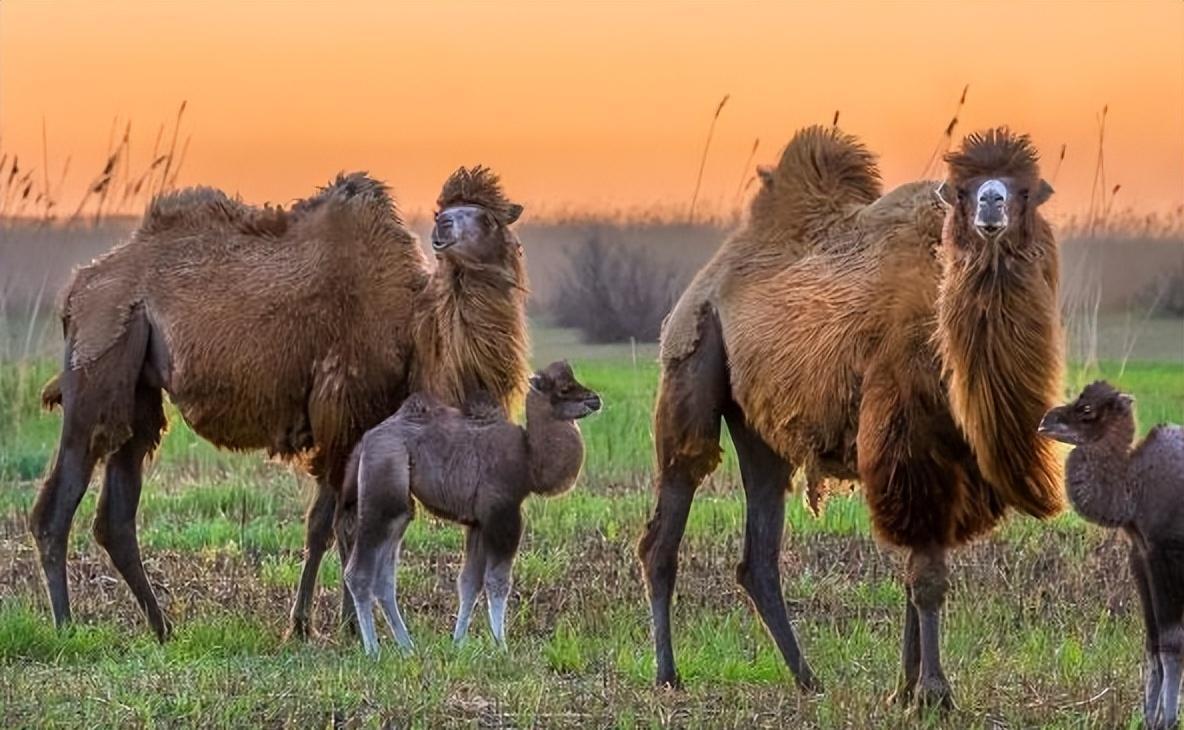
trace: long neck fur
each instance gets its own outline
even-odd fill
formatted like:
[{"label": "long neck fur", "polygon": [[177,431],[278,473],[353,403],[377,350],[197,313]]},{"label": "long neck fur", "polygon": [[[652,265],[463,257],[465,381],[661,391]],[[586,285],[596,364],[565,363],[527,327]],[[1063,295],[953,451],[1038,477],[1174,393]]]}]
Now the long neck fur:
[{"label": "long neck fur", "polygon": [[960,216],[948,215],[942,242],[943,271],[937,306],[938,327],[936,335],[953,415],[973,450],[982,474],[1007,504],[1035,517],[1049,517],[1063,508],[1059,461],[1051,442],[1036,433],[1043,413],[1056,402],[1062,380],[1061,328],[1056,294],[1057,252],[1051,228],[1033,211],[1007,239],[986,245]]},{"label": "long neck fur", "polygon": [[1138,503],[1140,485],[1129,477],[1131,446],[1135,430],[1133,419],[1123,419],[1111,425],[1100,440],[1074,448],[1068,459],[1066,479],[1068,497],[1075,510],[1086,520],[1107,527],[1120,527],[1128,525],[1133,521]]},{"label": "long neck fur", "polygon": [[526,398],[528,463],[529,467],[529,491],[536,494],[555,495],[565,492],[573,487],[582,467],[584,454],[584,447],[581,432],[575,421],[558,419],[553,414],[547,397],[531,391]]},{"label": "long neck fur", "polygon": [[511,416],[520,407],[529,372],[525,311],[525,275],[520,261],[515,259],[505,266],[479,265],[458,265],[446,259],[440,262],[430,280],[416,315],[416,352],[412,390],[426,390],[456,407],[463,403],[466,395],[479,390],[488,391]]}]

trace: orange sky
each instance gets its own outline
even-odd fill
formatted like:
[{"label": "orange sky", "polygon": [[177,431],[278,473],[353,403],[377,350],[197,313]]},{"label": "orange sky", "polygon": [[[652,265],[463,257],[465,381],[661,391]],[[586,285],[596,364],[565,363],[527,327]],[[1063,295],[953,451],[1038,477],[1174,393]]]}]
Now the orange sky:
[{"label": "orange sky", "polygon": [[254,201],[285,201],[308,193],[339,169],[363,168],[389,181],[406,210],[429,207],[443,178],[457,165],[485,162],[502,172],[510,192],[537,209],[600,209],[688,203],[710,114],[723,94],[730,93],[706,168],[702,195],[709,207],[732,202],[753,138],[761,138],[756,162],[771,162],[796,128],[841,114],[841,125],[879,151],[886,180],[892,185],[919,175],[966,82],[971,88],[959,131],[1002,123],[1031,133],[1052,168],[1062,142],[1069,152],[1057,180],[1057,210],[1070,213],[1088,204],[1096,147],[1096,113],[1108,102],[1107,180],[1123,185],[1118,203],[1159,210],[1184,202],[1184,2],[1067,3],[955,2],[738,3],[399,3],[123,2],[0,2],[0,149],[20,154],[24,167],[41,165],[41,124],[46,121],[51,179],[56,179],[68,153],[73,159],[61,197],[66,208],[103,164],[113,118],[132,119],[134,169],[145,165],[157,127],[188,99],[183,133],[193,134],[180,182],[215,184]]}]

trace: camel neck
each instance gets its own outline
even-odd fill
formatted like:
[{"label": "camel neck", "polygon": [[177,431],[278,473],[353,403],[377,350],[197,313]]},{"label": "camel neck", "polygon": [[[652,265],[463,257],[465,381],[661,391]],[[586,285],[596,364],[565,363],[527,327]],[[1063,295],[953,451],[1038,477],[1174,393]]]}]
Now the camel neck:
[{"label": "camel neck", "polygon": [[568,491],[575,483],[583,464],[584,448],[580,429],[574,421],[558,419],[552,413],[550,404],[546,396],[531,391],[527,397],[526,407],[527,417],[526,425],[529,469],[529,491],[536,494],[553,495]]},{"label": "camel neck", "polygon": [[1049,517],[1062,507],[1061,462],[1050,442],[1037,434],[1037,425],[1059,394],[1062,370],[1061,331],[1056,293],[1056,249],[1050,228],[1037,219],[1010,234],[1014,239],[987,242],[973,232],[957,230],[955,221],[948,217],[943,235],[942,268],[937,305],[938,325],[936,336],[953,415],[974,453],[981,471],[1007,504],[1035,517]]},{"label": "camel neck", "polygon": [[429,300],[418,314],[417,345],[437,365],[417,371],[417,388],[424,389],[453,404],[463,403],[465,394],[486,389],[512,416],[520,405],[523,384],[529,371],[527,356],[529,346],[525,334],[525,290],[519,267],[460,266],[442,260],[428,289]]},{"label": "camel neck", "polygon": [[1130,458],[1134,427],[1133,423],[1116,425],[1097,441],[1076,447],[1067,460],[1066,490],[1074,509],[1086,520],[1107,527],[1120,527],[1128,525],[1133,521],[1136,512],[1140,485],[1130,477]]}]

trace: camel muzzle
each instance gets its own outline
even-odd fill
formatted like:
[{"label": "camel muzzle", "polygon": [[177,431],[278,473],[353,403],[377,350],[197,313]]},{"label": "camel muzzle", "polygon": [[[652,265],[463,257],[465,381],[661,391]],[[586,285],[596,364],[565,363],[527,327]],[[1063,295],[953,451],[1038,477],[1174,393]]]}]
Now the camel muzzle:
[{"label": "camel muzzle", "polygon": [[1076,445],[1078,440],[1076,434],[1061,420],[1060,413],[1056,410],[1051,410],[1043,418],[1038,428],[1038,433],[1048,438],[1064,443]]},{"label": "camel muzzle", "polygon": [[1004,231],[1008,224],[1008,217],[1006,209],[1008,194],[1006,185],[998,180],[988,180],[980,186],[977,195],[977,206],[974,224],[979,234],[986,238],[994,238]]}]

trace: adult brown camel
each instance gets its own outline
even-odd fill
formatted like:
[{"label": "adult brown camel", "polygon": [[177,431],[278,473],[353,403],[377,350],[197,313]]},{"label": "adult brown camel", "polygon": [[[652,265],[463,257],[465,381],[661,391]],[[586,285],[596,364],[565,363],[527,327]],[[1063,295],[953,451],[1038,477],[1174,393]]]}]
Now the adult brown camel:
[{"label": "adult brown camel", "polygon": [[78,271],[66,289],[62,309],[66,354],[62,371],[42,392],[45,404],[63,406],[62,434],[55,462],[30,516],[56,624],[71,620],[65,564],[71,519],[99,460],[107,461],[93,532],[132,591],[158,638],[163,641],[170,630],[141,562],[135,523],[144,464],[166,428],[161,391],[167,392],[193,430],[219,446],[239,450],[266,449],[270,454],[297,462],[315,476],[318,488],[306,517],[305,562],[290,618],[292,634],[306,635],[317,572],[324,553],[333,542],[333,518],[348,456],[363,432],[394,412],[412,389],[426,389],[447,402],[457,402],[463,388],[485,389],[511,409],[520,401],[526,380],[525,283],[520,244],[510,227],[523,208],[506,200],[497,177],[486,168],[458,169],[442,188],[432,239],[438,262],[434,270],[401,220],[384,185],[359,173],[344,176],[287,210],[249,207],[209,187],[191,189],[156,197],[132,238]]},{"label": "adult brown camel", "polygon": [[736,574],[801,687],[815,690],[819,686],[800,650],[782,597],[778,564],[786,493],[795,467],[804,470],[812,495],[828,480],[861,480],[878,539],[908,551],[900,700],[953,704],[939,656],[939,614],[948,586],[946,552],[990,530],[1012,508],[1043,519],[1062,509],[1058,459],[1035,430],[1061,383],[1060,327],[1056,296],[1058,256],[1052,231],[1036,210],[1053,191],[1039,176],[1036,154],[1028,139],[1001,128],[970,136],[948,158],[948,181],[910,183],[883,195],[874,158],[857,140],[836,130],[813,127],[797,133],[775,169],[764,169],[747,223],[728,240],[685,292],[666,323],[662,340],[662,378],[654,417],[658,470],[656,510],[638,547],[652,607],[659,684],[678,684],[669,628],[679,545],[695,489],[719,462],[720,422],[725,420],[739,459],[747,506],[744,554]]}]

